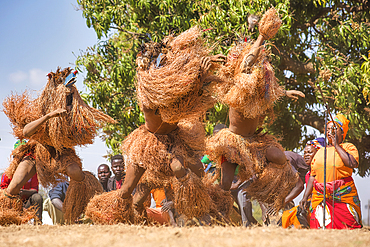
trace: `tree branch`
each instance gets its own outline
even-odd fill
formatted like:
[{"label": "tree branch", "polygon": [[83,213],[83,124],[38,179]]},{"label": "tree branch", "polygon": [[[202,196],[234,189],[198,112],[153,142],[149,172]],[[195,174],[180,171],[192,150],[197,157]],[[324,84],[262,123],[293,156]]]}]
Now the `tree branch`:
[{"label": "tree branch", "polygon": [[126,33],[136,37],[146,37],[146,38],[148,37],[147,34],[144,34],[130,31],[126,30],[122,27],[118,26],[110,26],[110,28],[115,29],[116,29],[122,32],[126,32]]},{"label": "tree branch", "polygon": [[312,127],[318,130],[322,133],[324,133],[325,127],[325,121],[314,113],[314,112],[310,110],[307,110],[303,113],[298,113],[296,116],[298,120],[303,124],[301,125],[307,125]]},{"label": "tree branch", "polygon": [[308,28],[309,27],[313,26],[315,21],[328,13],[333,9],[330,7],[326,8],[324,8],[320,10],[318,14],[317,14],[309,20],[309,22],[299,25],[295,26],[303,30]]},{"label": "tree branch", "polygon": [[278,66],[280,70],[288,70],[294,73],[295,74],[306,74],[311,73],[311,74],[315,73],[315,69],[313,64],[312,62],[308,62],[304,63],[290,57],[286,54],[283,52],[279,52],[274,46],[272,49],[274,54],[275,54],[280,57],[280,65]]}]

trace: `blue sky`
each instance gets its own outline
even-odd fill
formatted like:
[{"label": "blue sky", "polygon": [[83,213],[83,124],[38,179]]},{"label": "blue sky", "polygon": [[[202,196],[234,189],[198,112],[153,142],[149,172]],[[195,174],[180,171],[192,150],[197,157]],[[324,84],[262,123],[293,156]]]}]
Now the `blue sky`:
[{"label": "blue sky", "polygon": [[[77,56],[88,47],[97,43],[97,37],[93,29],[87,28],[85,20],[82,16],[82,11],[76,11],[77,2],[70,0],[14,0],[12,1],[0,1],[0,80],[1,86],[0,97],[1,101],[13,91],[20,93],[27,89],[36,95],[47,82],[46,75],[51,71],[55,71],[57,67],[73,67]],[[83,161],[84,168],[95,173],[98,165],[107,161],[102,157],[108,150],[100,139],[96,138],[95,143],[87,147],[76,149]],[[10,154],[15,140],[11,133],[9,122],[5,114],[0,112],[0,171],[4,171],[8,165]],[[370,199],[370,192],[369,188],[370,178],[362,178],[354,176],[362,204],[363,219],[367,219],[367,211],[364,207]],[[77,88],[84,91],[83,80],[83,75],[78,75]]]},{"label": "blue sky", "polygon": [[[0,95],[1,102],[13,92],[22,92],[28,89],[34,96],[43,88],[47,81],[46,75],[51,71],[55,71],[57,67],[73,67],[77,56],[88,47],[97,43],[97,37],[93,29],[87,28],[85,20],[82,16],[82,11],[76,11],[77,2],[68,0],[59,1],[41,0],[25,1],[14,0],[16,1],[0,1],[0,31],[1,35],[0,48],[0,80],[2,88]],[[78,152],[82,159],[84,168],[95,173],[96,166],[107,161],[102,156],[107,153],[107,149],[102,141],[98,137],[94,144],[84,148],[77,148]],[[1,111],[0,116],[0,170],[2,171],[7,167],[11,151],[15,140],[11,134],[11,129],[7,117]],[[78,75],[77,88],[85,91],[83,84],[83,75]]]}]

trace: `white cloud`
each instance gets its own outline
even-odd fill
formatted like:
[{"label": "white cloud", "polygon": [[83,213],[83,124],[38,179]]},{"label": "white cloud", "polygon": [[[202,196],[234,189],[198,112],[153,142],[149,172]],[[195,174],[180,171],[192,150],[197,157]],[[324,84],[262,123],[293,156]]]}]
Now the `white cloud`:
[{"label": "white cloud", "polygon": [[29,75],[25,72],[21,71],[16,71],[18,72],[11,73],[9,76],[9,80],[14,83],[19,83],[24,81],[27,80],[28,76]]},{"label": "white cloud", "polygon": [[31,84],[36,86],[43,85],[47,82],[47,77],[48,72],[40,69],[34,68],[29,71],[29,79]]},{"label": "white cloud", "polygon": [[48,72],[41,69],[35,68],[33,68],[27,72],[21,71],[17,71],[9,75],[9,79],[12,83],[16,83],[16,84],[20,83],[24,83],[29,84],[32,86],[41,86],[47,83],[47,76]]}]

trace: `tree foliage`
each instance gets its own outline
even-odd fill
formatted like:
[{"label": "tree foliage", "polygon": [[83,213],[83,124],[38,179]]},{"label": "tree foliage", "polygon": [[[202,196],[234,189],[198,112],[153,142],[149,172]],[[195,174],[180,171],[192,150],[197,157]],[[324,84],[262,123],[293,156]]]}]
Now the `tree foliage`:
[{"label": "tree foliage", "polygon": [[[324,0],[281,0],[277,1],[261,0],[178,0],[77,0],[89,27],[93,27],[101,41],[96,45],[80,55],[77,61],[78,68],[87,72],[87,76],[84,82],[90,91],[88,101],[96,107],[100,108],[119,121],[118,125],[106,126],[107,145],[116,151],[120,140],[145,121],[138,107],[135,97],[135,58],[140,44],[147,40],[159,41],[165,36],[171,33],[177,34],[195,25],[199,25],[205,30],[204,35],[217,53],[221,52],[225,54],[234,42],[245,38],[252,39],[257,37],[258,33],[257,27],[248,29],[248,16],[252,14],[261,16],[271,5],[277,9],[283,21],[283,25],[278,33],[268,46],[271,50],[277,76],[286,89],[294,89],[302,91],[306,94],[306,98],[297,102],[284,99],[275,106],[275,118],[272,125],[265,125],[269,132],[281,136],[283,146],[289,149],[302,148],[306,140],[314,137],[307,127],[308,125],[323,132],[324,126],[324,113],[323,100],[317,89],[319,84],[332,114],[343,112],[351,121],[348,137],[360,150],[360,175],[366,175],[370,167],[370,135],[369,131],[370,95],[370,9],[368,0],[334,1]],[[217,104],[206,116],[206,129],[210,132],[214,123],[227,121],[227,106]]]}]

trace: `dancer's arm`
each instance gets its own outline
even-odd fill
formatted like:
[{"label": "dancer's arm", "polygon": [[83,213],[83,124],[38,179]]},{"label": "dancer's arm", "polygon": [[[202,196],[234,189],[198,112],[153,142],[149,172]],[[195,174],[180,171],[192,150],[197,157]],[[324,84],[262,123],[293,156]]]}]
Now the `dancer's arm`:
[{"label": "dancer's arm", "polygon": [[259,35],[256,41],[253,45],[251,49],[250,50],[249,54],[245,57],[244,62],[244,68],[248,68],[248,67],[252,66],[252,65],[255,61],[259,54],[260,49],[262,45],[265,40],[263,36],[261,35]]},{"label": "dancer's arm", "polygon": [[296,100],[298,100],[299,97],[305,98],[305,94],[303,92],[296,90],[286,90],[288,91],[284,91],[286,92],[286,96],[289,98]]},{"label": "dancer's arm", "polygon": [[37,190],[33,189],[21,189],[20,192],[20,196],[25,196],[27,199],[34,194],[37,193]]},{"label": "dancer's arm", "polygon": [[61,114],[66,112],[66,110],[61,108],[59,108],[55,110],[36,120],[26,125],[23,130],[23,135],[28,138],[29,137],[33,135],[39,128],[43,123],[52,118],[55,117],[59,116]]},{"label": "dancer's arm", "polygon": [[201,75],[200,73],[201,78],[207,75],[208,71],[211,69],[212,63],[218,63],[216,62],[225,63],[227,58],[225,55],[221,54],[218,54],[213,56],[207,57],[202,57],[201,61],[201,65],[200,69]]},{"label": "dancer's arm", "polygon": [[218,54],[210,57],[211,62],[222,62],[220,63],[226,62],[227,58],[225,55],[221,54]]}]

